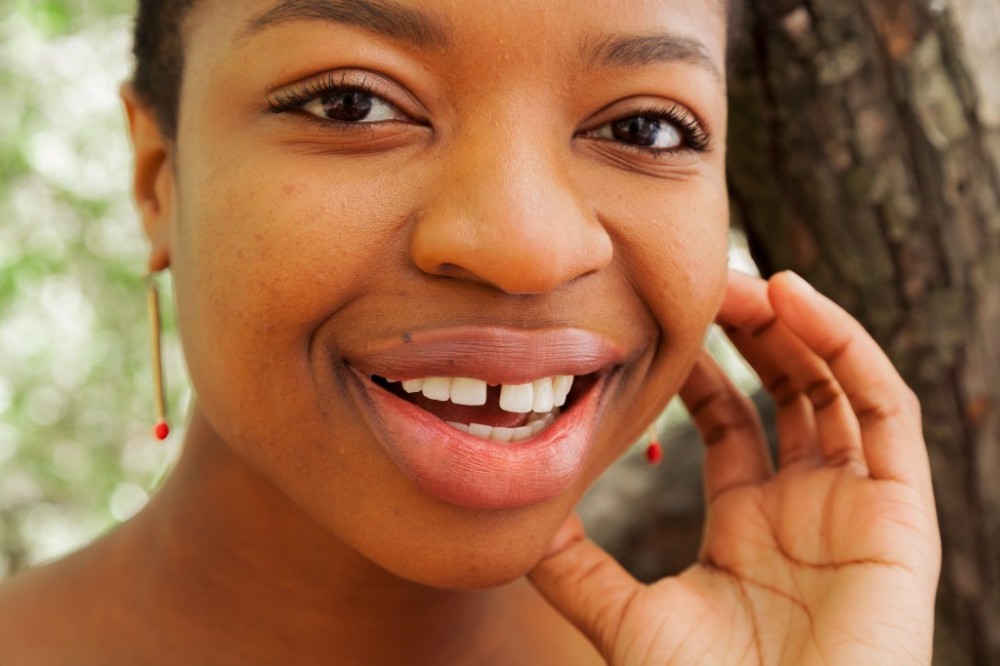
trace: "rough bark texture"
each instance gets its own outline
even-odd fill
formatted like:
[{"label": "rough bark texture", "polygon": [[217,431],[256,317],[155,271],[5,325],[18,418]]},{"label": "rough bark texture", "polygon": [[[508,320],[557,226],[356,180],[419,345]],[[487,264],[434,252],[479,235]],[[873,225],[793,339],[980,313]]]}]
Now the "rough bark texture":
[{"label": "rough bark texture", "polygon": [[[747,0],[745,39],[733,63],[730,165],[734,218],[744,229],[763,274],[793,268],[857,316],[887,351],[923,402],[925,432],[932,459],[945,549],[934,654],[937,665],[1000,664],[1000,0]],[[648,579],[681,569],[696,553],[700,513],[697,449],[690,432],[674,441],[662,472],[617,469],[590,496],[582,512],[597,536],[635,572]],[[674,552],[674,561],[651,556],[655,550]]]},{"label": "rough bark texture", "polygon": [[746,230],[756,260],[765,274],[789,267],[797,271],[854,313],[885,348],[922,400],[943,529],[945,560],[939,604],[937,659],[940,664],[1000,664],[1000,305],[1000,0],[749,0],[747,14],[749,38],[735,60],[732,92],[731,183],[735,214]]}]

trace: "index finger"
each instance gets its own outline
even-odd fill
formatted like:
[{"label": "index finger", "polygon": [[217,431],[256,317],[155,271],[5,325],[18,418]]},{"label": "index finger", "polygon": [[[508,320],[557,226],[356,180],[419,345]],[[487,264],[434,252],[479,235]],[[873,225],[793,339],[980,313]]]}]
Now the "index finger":
[{"label": "index finger", "polygon": [[860,324],[844,310],[808,285],[803,279],[791,272],[772,277],[768,287],[768,296],[777,315],[804,343],[826,362],[848,398],[859,423],[865,455],[872,478],[895,480],[911,485],[918,484],[930,492],[929,462],[922,434],[919,401],[900,376],[890,360]]}]

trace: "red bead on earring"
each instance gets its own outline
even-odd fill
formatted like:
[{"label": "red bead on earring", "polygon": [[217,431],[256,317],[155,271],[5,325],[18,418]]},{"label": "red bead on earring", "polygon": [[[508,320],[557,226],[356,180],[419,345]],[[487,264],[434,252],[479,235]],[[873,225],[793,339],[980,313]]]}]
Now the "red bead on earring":
[{"label": "red bead on earring", "polygon": [[647,463],[653,466],[659,465],[663,458],[663,451],[662,446],[658,440],[655,423],[648,431],[648,442],[645,454]]}]

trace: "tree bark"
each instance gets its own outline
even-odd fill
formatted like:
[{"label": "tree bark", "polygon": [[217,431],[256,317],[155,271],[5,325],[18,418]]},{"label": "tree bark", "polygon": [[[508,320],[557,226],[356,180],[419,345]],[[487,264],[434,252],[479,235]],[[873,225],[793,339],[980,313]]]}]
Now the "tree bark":
[{"label": "tree bark", "polygon": [[745,41],[736,52],[731,80],[730,175],[734,217],[745,230],[755,259],[764,274],[792,268],[857,316],[890,355],[923,403],[926,436],[932,457],[945,554],[939,598],[936,664],[1000,664],[1000,189],[1000,0],[747,0]]}]

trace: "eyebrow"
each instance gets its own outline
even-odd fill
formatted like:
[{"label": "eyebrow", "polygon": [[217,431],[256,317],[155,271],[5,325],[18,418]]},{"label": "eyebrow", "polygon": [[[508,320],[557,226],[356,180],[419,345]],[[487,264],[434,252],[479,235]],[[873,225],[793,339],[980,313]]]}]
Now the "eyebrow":
[{"label": "eyebrow", "polygon": [[657,34],[640,36],[622,36],[618,35],[585,42],[582,54],[592,67],[621,68],[643,66],[653,64],[667,64],[680,62],[692,64],[708,69],[719,79],[724,79],[722,72],[710,55],[705,45],[697,39],[673,34]]},{"label": "eyebrow", "polygon": [[268,27],[296,21],[317,20],[356,26],[394,39],[408,42],[419,47],[430,47],[447,48],[451,41],[450,33],[446,25],[430,14],[385,0],[279,0],[274,6],[251,19],[238,39],[244,39]]}]

